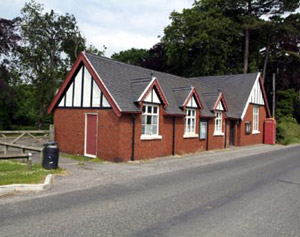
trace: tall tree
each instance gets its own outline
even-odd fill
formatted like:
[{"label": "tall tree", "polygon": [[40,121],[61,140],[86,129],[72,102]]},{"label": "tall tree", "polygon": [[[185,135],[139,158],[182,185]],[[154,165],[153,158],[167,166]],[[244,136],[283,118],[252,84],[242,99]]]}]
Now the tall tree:
[{"label": "tall tree", "polygon": [[173,73],[186,76],[193,76],[219,74],[236,73],[241,71],[240,53],[242,49],[240,46],[243,39],[241,36],[241,27],[238,21],[231,16],[231,14],[226,15],[226,9],[224,5],[225,0],[203,0],[201,1],[196,1],[191,9],[184,9],[182,13],[172,12],[170,18],[172,23],[164,29],[164,35],[162,39],[168,60],[168,62],[174,70]]},{"label": "tall tree", "polygon": [[21,28],[22,44],[18,51],[19,63],[23,78],[28,80],[34,87],[35,95],[38,101],[39,121],[39,125],[42,126],[45,119],[47,108],[52,99],[59,84],[63,79],[67,70],[75,59],[80,51],[85,48],[85,40],[82,36],[78,28],[75,17],[69,14],[63,15],[59,15],[52,11],[44,13],[44,9],[42,5],[32,1],[25,4],[21,12],[22,18]]},{"label": "tall tree", "polygon": [[16,19],[10,20],[0,18],[0,129],[6,129],[10,128],[14,106],[15,101],[14,94],[14,89],[12,85],[10,70],[10,64],[12,53],[17,47],[20,40],[20,35],[19,37],[18,30],[19,18],[14,18]]},{"label": "tall tree", "polygon": [[289,1],[281,0],[229,0],[227,5],[233,7],[239,11],[244,24],[245,32],[244,55],[244,73],[248,73],[249,59],[250,37],[250,33],[252,29],[256,29],[262,25],[265,21],[259,21],[260,17],[264,15],[266,16],[279,15],[284,13],[288,11],[293,11],[299,7],[300,1],[298,0],[287,0]]}]

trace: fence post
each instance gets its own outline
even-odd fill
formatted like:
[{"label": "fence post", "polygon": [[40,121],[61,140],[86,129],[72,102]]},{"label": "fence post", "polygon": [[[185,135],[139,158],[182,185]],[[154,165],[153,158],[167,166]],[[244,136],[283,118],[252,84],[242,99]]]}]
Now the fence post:
[{"label": "fence post", "polygon": [[28,169],[31,170],[32,168],[32,153],[28,153],[28,157],[27,161]]},{"label": "fence post", "polygon": [[50,141],[54,141],[55,139],[55,128],[54,124],[50,124],[49,127],[49,139]]}]

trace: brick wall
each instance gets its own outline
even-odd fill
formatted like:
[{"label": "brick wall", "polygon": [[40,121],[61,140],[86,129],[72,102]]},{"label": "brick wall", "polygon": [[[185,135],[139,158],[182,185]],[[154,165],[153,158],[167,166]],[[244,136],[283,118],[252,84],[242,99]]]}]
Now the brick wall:
[{"label": "brick wall", "polygon": [[[97,148],[97,156],[108,160],[112,160],[119,155],[119,134],[120,136],[119,127],[121,126],[123,130],[123,126],[120,125],[127,122],[124,118],[121,119],[117,117],[112,109],[99,110],[83,109],[66,109],[60,108],[55,110],[54,114],[55,132],[55,138],[59,145],[60,151],[68,153],[75,154],[84,155],[85,123],[85,113],[94,113],[98,115]],[[128,157],[127,152],[124,156]]]},{"label": "brick wall", "polygon": [[[56,141],[58,142],[60,150],[67,153],[84,155],[85,113],[96,113],[98,116],[98,131],[97,156],[104,159],[114,161],[126,161],[130,160],[132,152],[132,115],[123,115],[121,118],[117,117],[112,109],[99,110],[83,109],[68,109],[60,108],[55,110],[54,116]],[[141,140],[141,128],[142,114],[136,115],[135,141],[135,159],[144,159],[172,155],[173,131],[173,117],[163,116],[163,109],[160,105],[159,130],[159,134],[163,138],[159,140]],[[184,138],[185,117],[177,117],[175,128],[175,154],[183,154],[204,151],[206,148],[206,140],[200,140],[199,136],[195,138]],[[253,121],[253,107],[250,103],[244,119],[239,125],[235,124],[235,145],[247,145],[261,143],[263,142],[263,131],[264,121],[266,117],[266,111],[264,106],[260,106],[260,120],[259,124],[260,130],[260,134],[255,134],[245,135],[245,121]],[[214,119],[208,119],[209,126],[208,133],[209,139],[208,146],[209,150],[216,149],[223,149],[225,140],[225,112],[222,117],[222,124],[224,136],[214,136]],[[229,147],[230,137],[230,121],[228,120],[226,131],[226,147]],[[197,110],[196,133],[199,134],[199,112]]]},{"label": "brick wall", "polygon": [[[238,127],[238,145],[242,146],[247,145],[258,144],[263,143],[264,127],[264,122],[267,116],[266,110],[265,106],[259,106],[259,129],[260,133],[258,134],[252,134],[253,124],[253,105],[249,104],[245,115],[243,120]],[[245,125],[247,121],[251,121],[251,133],[246,135],[245,130]]]}]

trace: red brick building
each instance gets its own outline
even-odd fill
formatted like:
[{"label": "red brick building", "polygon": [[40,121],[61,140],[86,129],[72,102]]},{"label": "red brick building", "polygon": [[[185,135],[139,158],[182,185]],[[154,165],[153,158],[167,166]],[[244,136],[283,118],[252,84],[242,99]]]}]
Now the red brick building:
[{"label": "red brick building", "polygon": [[82,52],[76,61],[50,106],[47,112],[54,113],[55,137],[62,152],[101,158],[114,161],[125,161],[196,152],[215,149],[220,149],[232,146],[239,146],[264,143],[264,122],[270,115],[264,89],[262,85],[260,73],[224,76],[189,78],[180,77],[118,62],[91,54]]}]

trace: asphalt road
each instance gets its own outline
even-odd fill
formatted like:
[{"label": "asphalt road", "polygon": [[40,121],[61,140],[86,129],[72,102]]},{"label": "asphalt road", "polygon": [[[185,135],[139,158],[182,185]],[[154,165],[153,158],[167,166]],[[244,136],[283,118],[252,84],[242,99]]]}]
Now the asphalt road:
[{"label": "asphalt road", "polygon": [[11,203],[0,204],[0,236],[166,236],[300,236],[300,146],[244,157],[240,159],[184,169],[168,173],[139,178],[119,184],[95,187],[88,189]]}]

